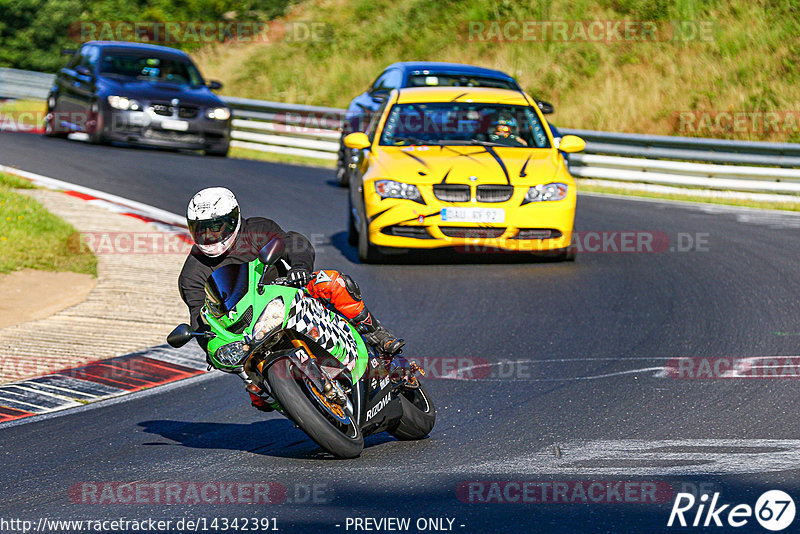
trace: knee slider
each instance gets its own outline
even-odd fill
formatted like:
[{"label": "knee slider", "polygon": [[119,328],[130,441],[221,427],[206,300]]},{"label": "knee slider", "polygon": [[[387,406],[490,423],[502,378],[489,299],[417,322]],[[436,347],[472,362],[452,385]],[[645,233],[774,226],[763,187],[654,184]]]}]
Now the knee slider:
[{"label": "knee slider", "polygon": [[343,274],[342,276],[344,280],[346,289],[352,298],[356,301],[361,301],[362,297],[360,289],[358,285],[349,275]]}]

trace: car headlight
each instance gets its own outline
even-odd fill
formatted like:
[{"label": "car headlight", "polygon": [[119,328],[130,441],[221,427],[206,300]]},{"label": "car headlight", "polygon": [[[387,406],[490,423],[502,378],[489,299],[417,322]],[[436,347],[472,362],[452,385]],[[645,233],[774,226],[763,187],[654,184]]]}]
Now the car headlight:
[{"label": "car headlight", "polygon": [[254,326],[253,331],[254,339],[258,341],[264,338],[268,333],[282,324],[285,316],[285,305],[282,297],[276,297],[269,302],[264,310],[259,317]]},{"label": "car headlight", "polygon": [[421,194],[416,186],[392,180],[379,180],[375,182],[375,191],[383,198],[395,198],[413,200],[417,200],[421,198]]},{"label": "car headlight", "polygon": [[209,108],[206,113],[206,117],[210,119],[221,120],[228,120],[231,116],[230,109],[223,107],[216,108]]},{"label": "car headlight", "polygon": [[238,365],[247,354],[242,341],[237,341],[221,346],[215,353],[215,359],[219,362],[225,365],[234,366]]},{"label": "car headlight", "polygon": [[123,110],[128,110],[137,111],[142,109],[141,104],[137,100],[121,96],[111,95],[107,97],[108,104],[112,107],[116,109]]},{"label": "car headlight", "polygon": [[566,184],[560,183],[549,183],[530,187],[525,196],[525,200],[528,202],[549,201],[556,201],[564,199],[567,195],[568,187]]}]

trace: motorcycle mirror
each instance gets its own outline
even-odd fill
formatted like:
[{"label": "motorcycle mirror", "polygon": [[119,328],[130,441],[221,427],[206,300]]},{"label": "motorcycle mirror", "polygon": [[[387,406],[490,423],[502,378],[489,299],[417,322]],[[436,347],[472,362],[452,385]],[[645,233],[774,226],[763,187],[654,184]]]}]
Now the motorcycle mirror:
[{"label": "motorcycle mirror", "polygon": [[285,242],[281,237],[276,236],[267,243],[259,252],[259,259],[265,266],[257,286],[257,290],[259,294],[263,294],[265,283],[265,277],[268,271],[268,268],[277,262],[283,253],[285,248]]},{"label": "motorcycle mirror", "polygon": [[267,267],[271,266],[279,260],[285,249],[285,241],[279,236],[270,240],[259,252],[259,260]]},{"label": "motorcycle mirror", "polygon": [[178,348],[183,346],[191,340],[193,336],[191,331],[191,327],[187,324],[179,324],[167,337],[167,341],[169,345],[175,348]]}]

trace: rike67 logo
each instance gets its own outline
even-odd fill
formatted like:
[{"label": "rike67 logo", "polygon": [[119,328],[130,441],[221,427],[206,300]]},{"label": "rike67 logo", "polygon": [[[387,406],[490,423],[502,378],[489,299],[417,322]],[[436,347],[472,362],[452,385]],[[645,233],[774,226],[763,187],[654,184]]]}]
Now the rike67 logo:
[{"label": "rike67 logo", "polygon": [[[721,527],[726,526],[738,528],[749,524],[754,516],[757,522],[764,528],[771,531],[781,531],[791,525],[794,520],[796,511],[794,502],[791,496],[781,490],[770,490],[760,495],[753,508],[748,504],[719,504],[720,493],[715,492],[709,501],[709,494],[702,494],[697,500],[692,493],[678,493],[672,507],[667,526],[694,527]],[[751,532],[751,528],[746,531]]]}]

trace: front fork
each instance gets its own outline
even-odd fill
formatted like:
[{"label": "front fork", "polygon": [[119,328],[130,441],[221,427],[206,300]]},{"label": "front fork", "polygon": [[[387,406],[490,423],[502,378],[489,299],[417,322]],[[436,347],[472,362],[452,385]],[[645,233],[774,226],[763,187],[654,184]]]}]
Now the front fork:
[{"label": "front fork", "polygon": [[[289,332],[285,332],[286,337],[295,349],[303,351],[310,359],[314,360],[314,372],[309,377],[312,381],[317,382],[326,400],[341,406],[347,405],[346,393],[342,388],[317,362],[316,356],[306,342]],[[266,380],[264,379],[268,357],[257,358],[251,358],[245,363],[242,370],[238,374],[246,384],[254,383],[272,397],[272,393]]]}]

